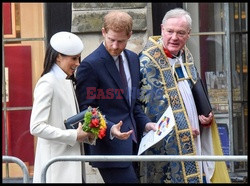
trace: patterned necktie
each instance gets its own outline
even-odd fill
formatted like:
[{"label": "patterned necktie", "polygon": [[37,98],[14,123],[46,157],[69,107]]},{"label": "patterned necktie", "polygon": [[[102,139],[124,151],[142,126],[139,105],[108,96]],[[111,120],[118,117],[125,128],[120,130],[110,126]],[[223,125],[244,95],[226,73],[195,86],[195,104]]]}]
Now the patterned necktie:
[{"label": "patterned necktie", "polygon": [[119,58],[119,70],[123,85],[124,89],[125,87],[124,91],[126,94],[128,87],[128,85],[126,76],[123,63],[122,57],[120,54],[118,58]]},{"label": "patterned necktie", "polygon": [[[125,97],[128,97],[128,84],[124,68],[122,57],[123,56],[119,55],[119,70],[122,81],[123,84]],[[136,132],[134,128],[132,122],[131,124],[133,132],[131,135],[132,135],[132,138],[135,143],[137,143]]]}]

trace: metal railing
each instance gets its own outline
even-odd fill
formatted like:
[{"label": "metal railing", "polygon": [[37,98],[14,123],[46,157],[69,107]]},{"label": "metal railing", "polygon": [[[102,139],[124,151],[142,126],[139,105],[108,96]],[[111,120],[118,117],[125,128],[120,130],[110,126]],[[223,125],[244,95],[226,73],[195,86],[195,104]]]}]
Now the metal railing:
[{"label": "metal railing", "polygon": [[107,156],[93,155],[85,155],[81,156],[60,156],[53,158],[43,167],[41,175],[41,181],[42,183],[46,183],[46,174],[49,167],[52,164],[59,161],[77,161],[98,162],[117,162],[117,161],[121,162],[138,161],[136,162],[143,161],[194,161],[244,161],[248,161],[248,157],[246,156],[197,156],[199,155],[193,156],[186,156],[166,155],[145,155],[141,156],[131,155],[111,155]]},{"label": "metal railing", "polygon": [[17,163],[21,168],[23,172],[23,183],[29,183],[29,173],[27,167],[23,161],[16,157],[12,156],[2,156],[2,162],[8,162]]}]

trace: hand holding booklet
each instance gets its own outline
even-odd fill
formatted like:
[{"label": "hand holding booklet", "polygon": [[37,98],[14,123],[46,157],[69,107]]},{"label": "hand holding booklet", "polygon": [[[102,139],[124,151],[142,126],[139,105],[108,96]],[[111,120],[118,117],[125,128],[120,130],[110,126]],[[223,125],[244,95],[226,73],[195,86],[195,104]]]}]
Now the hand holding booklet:
[{"label": "hand holding booklet", "polygon": [[171,106],[169,106],[163,114],[156,124],[156,126],[157,130],[155,131],[152,130],[147,133],[142,139],[139,147],[138,154],[139,155],[141,154],[149,148],[161,140],[168,134],[172,131],[173,127],[175,124],[175,120]]}]

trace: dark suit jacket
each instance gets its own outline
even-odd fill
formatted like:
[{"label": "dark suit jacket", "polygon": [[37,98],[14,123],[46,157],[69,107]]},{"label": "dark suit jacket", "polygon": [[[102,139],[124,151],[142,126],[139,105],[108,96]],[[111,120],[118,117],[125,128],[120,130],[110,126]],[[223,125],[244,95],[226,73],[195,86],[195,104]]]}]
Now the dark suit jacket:
[{"label": "dark suit jacket", "polygon": [[[121,128],[121,132],[126,132],[133,128],[130,125],[134,125],[135,133],[139,136],[141,136],[147,122],[150,122],[149,118],[143,112],[137,98],[139,95],[139,60],[137,54],[126,49],[124,51],[126,57],[128,61],[132,82],[131,106],[120,91],[123,89],[122,85],[122,81],[119,75],[119,72],[111,55],[107,51],[105,47],[102,43],[97,49],[83,60],[77,70],[76,78],[77,82],[76,88],[76,92],[79,105],[81,111],[85,109],[89,106],[98,107],[107,120],[107,131],[106,136],[102,139],[97,139],[95,146],[90,146],[90,155],[133,155],[133,146],[132,135],[126,140],[120,140],[115,137],[112,141],[110,138],[110,128],[115,124],[122,120],[123,124]],[[130,162],[93,162],[92,165],[100,168],[111,167],[126,167],[132,163]]]}]

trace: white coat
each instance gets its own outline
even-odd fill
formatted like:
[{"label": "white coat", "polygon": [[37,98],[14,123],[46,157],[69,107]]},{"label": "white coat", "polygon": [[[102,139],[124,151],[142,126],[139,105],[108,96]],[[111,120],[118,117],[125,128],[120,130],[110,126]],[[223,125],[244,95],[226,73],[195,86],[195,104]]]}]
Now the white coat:
[{"label": "white coat", "polygon": [[[66,129],[64,125],[64,120],[76,114],[76,106],[73,93],[72,81],[65,78],[67,76],[59,66],[55,64],[52,68],[50,72],[42,76],[37,83],[34,92],[34,100],[30,123],[30,130],[31,134],[38,137],[37,142],[34,167],[33,183],[41,182],[41,173],[42,169],[49,160],[58,156],[77,155],[81,155],[80,144],[77,140],[77,131],[74,129]],[[82,183],[82,176],[81,161],[59,161],[49,166],[46,176],[46,183]]]}]

